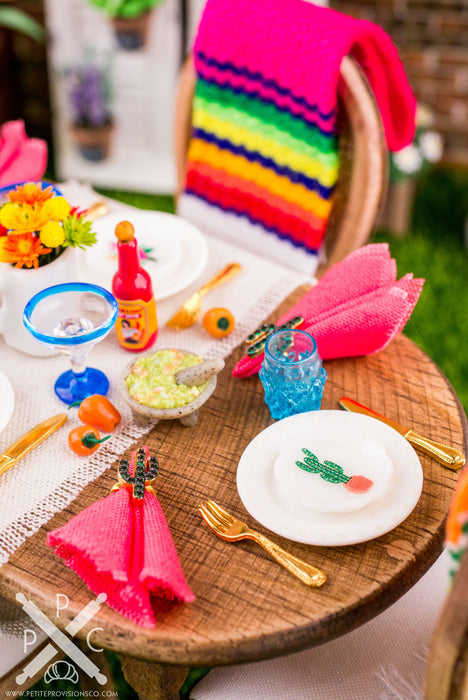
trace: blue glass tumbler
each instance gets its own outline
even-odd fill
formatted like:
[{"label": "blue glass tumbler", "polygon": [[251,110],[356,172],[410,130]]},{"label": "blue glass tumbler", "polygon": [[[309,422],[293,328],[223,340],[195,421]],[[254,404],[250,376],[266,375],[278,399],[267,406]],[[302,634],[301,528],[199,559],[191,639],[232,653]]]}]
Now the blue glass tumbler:
[{"label": "blue glass tumbler", "polygon": [[273,333],[266,342],[263,362],[259,374],[265,393],[265,399],[273,419],[278,420],[291,415],[319,409],[327,376],[326,370],[322,366],[315,339],[305,331],[284,329]]}]

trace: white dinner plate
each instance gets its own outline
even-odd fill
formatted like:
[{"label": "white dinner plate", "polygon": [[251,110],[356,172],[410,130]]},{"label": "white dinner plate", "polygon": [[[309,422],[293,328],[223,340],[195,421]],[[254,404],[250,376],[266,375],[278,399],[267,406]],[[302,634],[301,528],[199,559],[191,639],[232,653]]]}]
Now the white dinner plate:
[{"label": "white dinner plate", "polygon": [[0,372],[0,434],[4,428],[5,428],[9,421],[13,412],[15,399],[13,389],[10,382],[4,374]]},{"label": "white dinner plate", "polygon": [[[141,251],[150,250],[148,258],[142,260],[143,266],[151,276],[155,297],[157,301],[171,296],[183,290],[197,280],[203,271],[208,261],[208,244],[204,235],[192,224],[178,216],[163,212],[149,211],[137,211],[129,214],[127,218],[135,226],[135,235]],[[101,285],[111,291],[112,279],[117,269],[117,259],[115,225],[127,217],[113,213],[98,219],[93,223],[93,229],[97,234],[98,242],[80,253],[78,259],[80,280]]]},{"label": "white dinner plate", "polygon": [[[252,517],[272,531],[288,539],[312,545],[337,546],[354,544],[375,538],[393,529],[409,515],[417,504],[422,490],[423,476],[419,459],[411,445],[397,432],[382,422],[364,415],[339,411],[322,410],[294,415],[271,425],[251,441],[240,458],[237,473],[237,488],[243,504]],[[324,480],[319,472],[307,471],[296,465],[296,460],[304,464],[304,448],[315,454],[322,466],[327,461],[341,466],[349,482]],[[361,483],[357,475],[366,477],[366,492],[360,493],[353,484]]]}]

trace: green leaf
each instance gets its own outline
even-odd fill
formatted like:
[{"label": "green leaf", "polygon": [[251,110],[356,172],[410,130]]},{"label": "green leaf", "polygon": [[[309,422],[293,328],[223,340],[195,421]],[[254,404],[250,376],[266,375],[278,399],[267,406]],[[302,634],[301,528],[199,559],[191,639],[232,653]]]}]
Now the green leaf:
[{"label": "green leaf", "polygon": [[46,33],[43,27],[26,13],[14,7],[0,7],[0,25],[23,33],[35,40],[41,42],[45,41]]},{"label": "green leaf", "polygon": [[111,17],[135,17],[140,15],[163,2],[163,0],[89,0],[90,2]]},{"label": "green leaf", "polygon": [[86,247],[94,245],[97,240],[97,234],[91,230],[92,226],[92,223],[84,220],[82,216],[78,217],[74,214],[63,220],[63,228],[65,236],[64,246],[77,247],[84,250]]}]

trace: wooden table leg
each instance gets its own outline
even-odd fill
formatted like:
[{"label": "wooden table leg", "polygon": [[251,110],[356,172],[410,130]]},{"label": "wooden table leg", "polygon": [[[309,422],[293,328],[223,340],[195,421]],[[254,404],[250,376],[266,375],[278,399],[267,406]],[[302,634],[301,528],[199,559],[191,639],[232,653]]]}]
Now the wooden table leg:
[{"label": "wooden table leg", "polygon": [[189,672],[189,668],[149,662],[122,656],[121,659],[122,671],[127,681],[131,686],[140,696],[141,700],[176,700],[179,696],[179,692]]}]

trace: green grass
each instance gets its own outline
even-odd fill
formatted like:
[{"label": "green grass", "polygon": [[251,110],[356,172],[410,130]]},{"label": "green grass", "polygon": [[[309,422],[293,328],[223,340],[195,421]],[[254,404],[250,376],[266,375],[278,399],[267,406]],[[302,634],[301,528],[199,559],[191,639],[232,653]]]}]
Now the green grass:
[{"label": "green grass", "polygon": [[423,277],[426,281],[420,298],[404,332],[433,359],[452,384],[467,413],[468,409],[468,359],[467,344],[468,322],[468,256],[464,233],[465,220],[468,216],[468,173],[456,174],[444,171],[438,171],[420,183],[415,205],[413,227],[408,237],[400,238],[379,231],[374,238],[375,242],[387,241],[393,256],[397,262],[399,277],[408,272],[414,273],[415,277]]},{"label": "green grass", "polygon": [[[426,281],[420,298],[404,332],[435,361],[454,387],[466,411],[468,411],[468,355],[467,351],[468,319],[468,256],[464,234],[465,220],[468,216],[468,173],[456,173],[440,170],[420,181],[416,199],[412,232],[402,239],[381,231],[375,235],[373,242],[388,242],[392,256],[397,260],[398,278],[411,271],[415,277],[423,277]],[[126,193],[112,190],[100,190],[103,194],[144,209],[154,209],[173,212],[173,198],[168,196],[160,197],[155,195]],[[136,700],[136,695],[122,677],[118,657],[109,653],[108,658],[112,668],[120,700]],[[207,669],[194,670],[185,687],[187,694],[191,683],[196,681]],[[50,687],[38,684],[34,689],[50,689]],[[76,686],[68,686],[70,691],[76,690]]]}]

